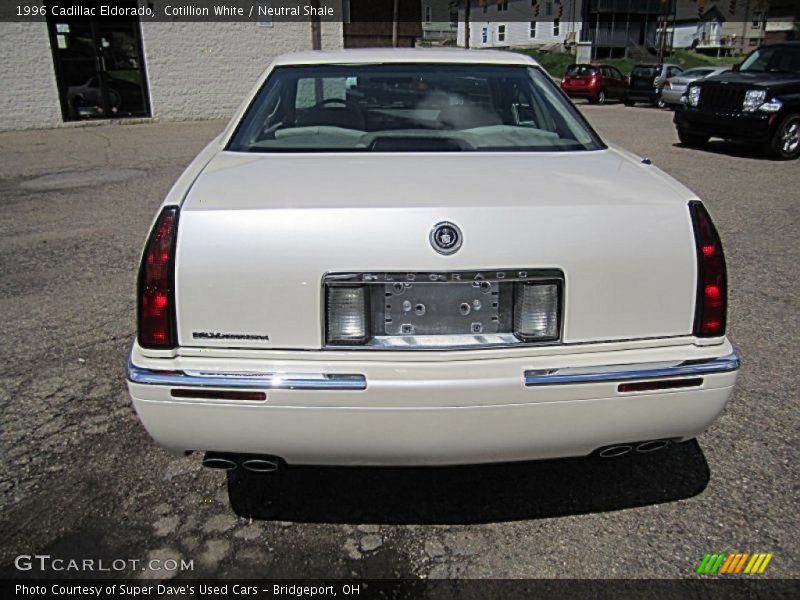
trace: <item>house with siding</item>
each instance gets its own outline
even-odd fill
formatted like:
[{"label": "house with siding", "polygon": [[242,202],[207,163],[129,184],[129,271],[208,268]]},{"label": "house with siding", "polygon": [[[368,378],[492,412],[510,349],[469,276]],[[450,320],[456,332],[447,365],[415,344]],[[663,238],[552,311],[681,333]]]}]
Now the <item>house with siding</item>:
[{"label": "house with siding", "polygon": [[466,40],[465,13],[465,3],[470,1],[470,28],[469,46],[474,48],[531,47],[549,47],[576,42],[581,29],[583,4],[583,0],[463,0],[458,5],[458,46],[464,46]]},{"label": "house with siding", "polygon": [[455,45],[458,28],[459,13],[458,8],[458,0],[421,0],[422,28],[422,43],[433,45]]}]

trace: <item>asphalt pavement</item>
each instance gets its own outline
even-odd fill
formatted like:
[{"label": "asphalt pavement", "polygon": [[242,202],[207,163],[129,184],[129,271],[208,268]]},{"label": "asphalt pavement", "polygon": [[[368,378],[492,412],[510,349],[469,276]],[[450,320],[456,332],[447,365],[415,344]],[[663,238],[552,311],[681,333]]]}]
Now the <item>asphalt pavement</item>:
[{"label": "asphalt pavement", "polygon": [[225,475],[201,468],[199,456],[175,457],[156,447],[138,421],[125,390],[124,371],[135,327],[134,283],[142,245],[157,208],[172,182],[202,146],[224,126],[221,122],[117,124],[0,134],[0,532],[0,574],[40,576],[36,571],[21,573],[13,565],[18,555],[43,554],[64,558],[126,559],[175,558],[193,561],[193,570],[175,574],[127,568],[118,574],[140,577],[186,576],[349,577],[598,577],[690,578],[706,551],[775,553],[764,577],[797,577],[800,558],[797,359],[800,198],[800,163],[770,162],[747,148],[715,141],[702,151],[678,146],[669,111],[611,105],[580,107],[604,138],[645,156],[694,190],[706,203],[724,240],[730,279],[730,331],[744,358],[737,394],[718,421],[697,440],[656,455],[608,460],[575,460],[448,469],[298,469],[274,479],[253,519],[237,518],[228,506]]}]

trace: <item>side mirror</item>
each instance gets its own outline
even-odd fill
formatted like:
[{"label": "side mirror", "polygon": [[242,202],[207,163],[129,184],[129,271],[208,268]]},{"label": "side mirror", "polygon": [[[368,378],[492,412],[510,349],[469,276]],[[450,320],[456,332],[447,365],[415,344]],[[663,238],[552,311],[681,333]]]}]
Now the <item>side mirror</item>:
[{"label": "side mirror", "polygon": [[740,63],[732,66],[731,70],[734,72],[739,72],[741,67],[741,63]]}]

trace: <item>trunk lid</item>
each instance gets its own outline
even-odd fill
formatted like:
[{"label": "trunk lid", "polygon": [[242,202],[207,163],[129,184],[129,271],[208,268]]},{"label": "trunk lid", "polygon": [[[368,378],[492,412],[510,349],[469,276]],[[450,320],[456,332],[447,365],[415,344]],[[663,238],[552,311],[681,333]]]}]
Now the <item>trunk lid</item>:
[{"label": "trunk lid", "polygon": [[[462,154],[302,154],[272,155],[221,153],[210,162],[188,193],[181,212],[176,269],[178,333],[181,346],[293,349],[317,349],[323,346],[323,278],[326,273],[496,270],[501,269],[562,269],[565,279],[563,342],[584,342],[684,335],[692,331],[695,291],[695,253],[687,204],[691,193],[661,172],[613,149],[595,152]],[[446,257],[434,251],[428,239],[432,227],[441,220],[456,223],[463,231],[463,245],[457,253]]]}]

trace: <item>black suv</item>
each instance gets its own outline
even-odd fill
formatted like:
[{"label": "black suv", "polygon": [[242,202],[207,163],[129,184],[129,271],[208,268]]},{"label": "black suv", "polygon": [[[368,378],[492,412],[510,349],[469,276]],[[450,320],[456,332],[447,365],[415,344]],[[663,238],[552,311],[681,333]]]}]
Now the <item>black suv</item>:
[{"label": "black suv", "polygon": [[675,113],[674,121],[680,141],[686,146],[699,147],[705,144],[711,136],[748,142],[761,145],[771,157],[778,159],[792,159],[800,156],[800,42],[787,42],[759,47],[754,51],[733,71],[691,83],[685,95],[683,108]]},{"label": "black suv", "polygon": [[655,104],[660,108],[664,108],[665,104],[661,98],[662,91],[666,80],[678,75],[683,72],[683,68],[675,64],[638,64],[632,69],[629,79],[629,85],[623,100],[625,106],[633,106],[636,102]]}]

